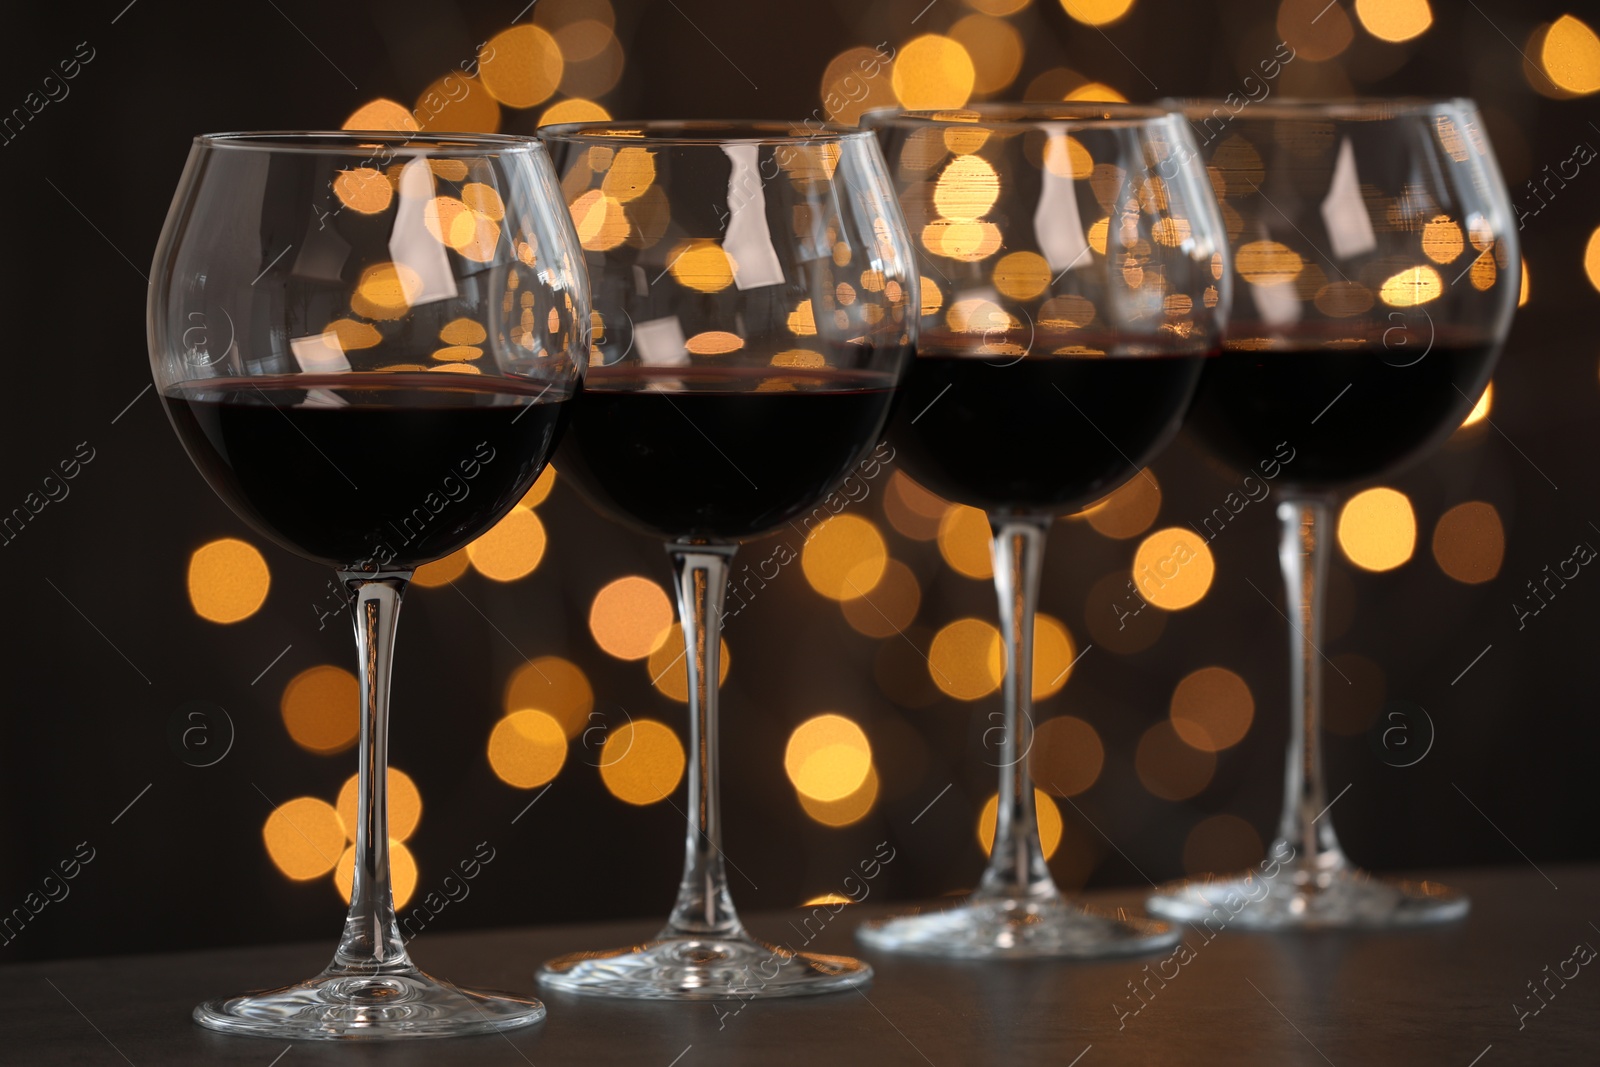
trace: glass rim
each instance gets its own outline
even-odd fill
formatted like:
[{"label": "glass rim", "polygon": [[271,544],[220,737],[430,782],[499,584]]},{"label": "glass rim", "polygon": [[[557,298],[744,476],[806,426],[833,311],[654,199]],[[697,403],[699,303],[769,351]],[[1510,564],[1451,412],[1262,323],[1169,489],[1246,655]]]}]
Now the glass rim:
[{"label": "glass rim", "polygon": [[1043,101],[1039,102],[979,102],[958,108],[913,110],[891,107],[869,110],[860,117],[864,127],[930,128],[981,125],[987,128],[1022,132],[1040,129],[1045,125],[1062,125],[1075,130],[1152,127],[1171,120],[1177,112],[1165,107],[1124,102],[1081,101]]},{"label": "glass rim", "polygon": [[[829,144],[872,138],[870,130],[830,122],[792,121],[769,119],[654,119],[636,121],[616,120],[580,121],[547,125],[537,129],[539,139],[576,144],[698,146],[730,144],[778,145]],[[713,131],[725,131],[716,136]]]},{"label": "glass rim", "polygon": [[1477,104],[1470,98],[1462,96],[1353,96],[1349,97],[1293,97],[1243,104],[1236,112],[1222,97],[1164,97],[1161,102],[1186,119],[1211,116],[1218,110],[1228,110],[1230,121],[1257,119],[1314,119],[1379,120],[1398,117],[1430,115],[1441,109],[1452,107],[1477,112]]},{"label": "glass rim", "polygon": [[369,156],[384,148],[422,155],[442,154],[451,155],[492,152],[543,151],[543,146],[535,137],[497,134],[457,133],[427,133],[416,131],[321,130],[274,130],[270,131],[234,131],[196,135],[192,141],[197,147],[274,152],[294,152],[324,154],[348,153],[354,156]]}]

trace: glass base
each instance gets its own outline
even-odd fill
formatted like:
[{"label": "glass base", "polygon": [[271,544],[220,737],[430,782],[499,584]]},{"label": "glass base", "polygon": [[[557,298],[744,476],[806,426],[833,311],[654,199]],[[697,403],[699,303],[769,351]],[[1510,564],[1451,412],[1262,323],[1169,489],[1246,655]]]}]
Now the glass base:
[{"label": "glass base", "polygon": [[775,998],[835,992],[867,984],[873,975],[870,965],[850,957],[797,952],[759,942],[741,932],[729,937],[666,937],[642,945],[609,951],[574,953],[545,963],[538,973],[539,982],[548,988],[579,994],[639,999],[696,1000]]},{"label": "glass base", "polygon": [[1286,869],[1282,877],[1269,879],[1254,871],[1177,882],[1161,887],[1146,901],[1149,912],[1180,923],[1203,924],[1216,930],[1229,925],[1238,929],[1263,930],[1412,927],[1460,920],[1469,912],[1470,902],[1464,894],[1437,883],[1378,878],[1354,867],[1342,866],[1324,871]]},{"label": "glass base", "polygon": [[1022,958],[1098,958],[1134,955],[1171,948],[1179,941],[1179,932],[1166,923],[1137,918],[1052,898],[1040,901],[1015,899],[973,900],[946,910],[867,922],[857,929],[857,938],[867,946],[883,951],[937,957],[975,959]]},{"label": "glass base", "polygon": [[231,1034],[294,1040],[464,1036],[502,1031],[543,1021],[547,1011],[538,999],[511,994],[461,990],[412,968],[399,973],[371,975],[326,972],[311,980],[279,989],[205,1002],[194,1009],[193,1019],[207,1028]]}]

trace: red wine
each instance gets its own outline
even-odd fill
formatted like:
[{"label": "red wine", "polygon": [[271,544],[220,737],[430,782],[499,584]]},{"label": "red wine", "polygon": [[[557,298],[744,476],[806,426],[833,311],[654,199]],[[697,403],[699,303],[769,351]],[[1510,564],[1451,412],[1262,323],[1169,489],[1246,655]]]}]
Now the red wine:
[{"label": "red wine", "polygon": [[1498,351],[1493,344],[1455,344],[1440,336],[1420,359],[1426,344],[1340,348],[1309,344],[1268,350],[1229,350],[1210,363],[1202,378],[1189,423],[1192,433],[1223,462],[1242,470],[1292,454],[1280,469],[1284,485],[1311,490],[1327,489],[1389,473],[1430,450],[1457,427],[1473,407],[1489,379]]},{"label": "red wine", "polygon": [[570,403],[571,387],[519,380],[418,373],[344,374],[207,379],[174,386],[163,395],[170,419],[194,462],[217,494],[258,531],[294,553],[341,568],[412,567],[448,555],[480,535],[508,512],[547,463]]},{"label": "red wine", "polygon": [[1070,512],[1092,502],[1126,482],[1171,439],[1181,424],[1205,359],[1202,355],[1124,357],[1041,354],[1059,347],[1041,334],[1026,357],[941,354],[959,346],[960,340],[925,336],[889,433],[891,441],[913,478],[944,497],[989,511]]},{"label": "red wine", "polygon": [[756,537],[790,522],[824,498],[880,439],[895,394],[893,374],[863,370],[760,368],[591,367],[561,448],[560,467],[598,507],[620,521],[661,538],[727,541]]}]

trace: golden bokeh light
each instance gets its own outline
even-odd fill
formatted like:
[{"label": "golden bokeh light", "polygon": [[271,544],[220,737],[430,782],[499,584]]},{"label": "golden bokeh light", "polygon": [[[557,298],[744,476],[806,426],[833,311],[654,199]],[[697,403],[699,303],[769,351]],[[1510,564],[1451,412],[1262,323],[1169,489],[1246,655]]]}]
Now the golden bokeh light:
[{"label": "golden bokeh light", "polygon": [[341,318],[331,321],[324,329],[324,333],[333,333],[341,350],[347,352],[373,347],[382,342],[383,336],[373,325],[348,318]]},{"label": "golden bokeh light", "polygon": [[[387,772],[388,832],[391,840],[405,841],[414,833],[422,814],[422,799],[414,780],[404,772],[390,765]],[[354,842],[358,827],[359,774],[348,778],[339,791],[335,806],[343,825],[347,839]]]},{"label": "golden bokeh light", "polygon": [[1410,500],[1403,492],[1387,487],[1376,487],[1357,494],[1342,507],[1338,521],[1338,541],[1347,559],[1362,569],[1378,572],[1394,569],[1409,561],[1414,551],[1417,531],[1415,515]]},{"label": "golden bokeh light", "polygon": [[1064,101],[1095,102],[1110,102],[1114,103],[1127,102],[1127,97],[1114,88],[1102,82],[1091,81],[1075,87],[1064,96]]},{"label": "golden bokeh light", "polygon": [[1446,215],[1438,215],[1424,225],[1421,237],[1421,246],[1424,253],[1435,263],[1446,264],[1457,258],[1465,249],[1465,238],[1458,223]]},{"label": "golden bokeh light", "polygon": [[1213,753],[1199,749],[1185,743],[1171,722],[1164,720],[1149,727],[1141,737],[1135,753],[1135,769],[1142,784],[1152,795],[1169,800],[1186,800],[1203,791],[1209,784],[1215,772],[1216,758]]},{"label": "golden bokeh light", "polygon": [[522,578],[537,568],[544,554],[547,540],[543,523],[534,512],[526,508],[514,507],[509,513],[485,533],[465,547],[471,564],[481,575],[494,581],[509,582]]},{"label": "golden bokeh light", "polygon": [[1023,36],[1011,22],[980,13],[963,17],[950,27],[949,36],[963,46],[974,65],[974,88],[978,93],[989,94],[1004,90],[1013,83],[1021,69],[1024,56]]},{"label": "golden bokeh light", "polygon": [[[1048,614],[1036,613],[1034,625],[1032,699],[1036,702],[1043,701],[1061,690],[1069,679],[1070,669],[1077,655],[1071,635],[1063,623]],[[990,673],[997,679],[1004,679],[1005,667],[1002,642],[997,641],[991,646]]]},{"label": "golden bokeh light", "polygon": [[937,34],[926,34],[912,40],[901,47],[896,55],[891,77],[892,87],[902,106],[910,110],[958,108],[966,104],[975,87],[976,72],[972,59],[963,44],[949,37]]},{"label": "golden bokeh light", "polygon": [[385,98],[378,98],[356,109],[344,122],[341,128],[345,130],[400,132],[417,132],[419,128],[413,114],[398,102]]},{"label": "golden bokeh light", "polygon": [[1480,396],[1474,406],[1462,422],[1460,428],[1465,428],[1477,424],[1486,418],[1491,413],[1493,402],[1493,381],[1487,383],[1484,391]]},{"label": "golden bokeh light", "polygon": [[[652,684],[664,695],[680,703],[688,703],[688,667],[685,654],[685,641],[681,624],[673,623],[662,643],[648,657],[646,665]],[[726,639],[719,641],[719,685],[726,680],[732,664]]]},{"label": "golden bokeh light", "polygon": [[571,122],[601,122],[608,121],[613,117],[604,106],[595,101],[582,98],[570,98],[553,104],[541,113],[536,126],[543,126]]},{"label": "golden bokeh light", "polygon": [[928,668],[935,685],[944,693],[959,700],[974,701],[989,695],[999,688],[1002,678],[999,667],[1001,656],[999,631],[993,624],[978,618],[969,617],[956,620],[942,627],[934,636],[928,650]]},{"label": "golden bokeh light", "polygon": [[810,586],[821,595],[837,601],[848,601],[864,596],[875,589],[884,574],[888,560],[886,543],[876,524],[859,516],[842,514],[830,517],[814,529],[803,545],[801,556],[802,570]]},{"label": "golden bokeh light", "polygon": [[[390,879],[395,909],[403,909],[414,894],[418,879],[418,870],[414,856],[404,842],[391,838],[389,843]],[[342,853],[334,872],[334,884],[347,904],[350,900],[354,871],[355,851],[352,845]]]},{"label": "golden bokeh light", "polygon": [[1521,279],[1517,306],[1522,307],[1528,303],[1530,296],[1530,277],[1526,258],[1524,257],[1521,263]]},{"label": "golden bokeh light", "polygon": [[869,814],[877,800],[881,784],[876,768],[869,766],[867,775],[859,787],[847,796],[834,800],[819,800],[797,791],[797,797],[802,808],[811,819],[823,825],[836,828],[852,825]]},{"label": "golden bokeh light", "polygon": [[892,60],[876,49],[862,46],[847,49],[832,59],[824,71],[820,84],[819,96],[826,116],[833,122],[849,125],[856,124],[866,110],[892,106],[896,103],[892,85]]},{"label": "golden bokeh light", "polygon": [[1198,876],[1213,872],[1242,870],[1258,864],[1264,855],[1263,842],[1253,826],[1239,817],[1228,814],[1216,814],[1201,820],[1186,836],[1183,852],[1183,865],[1187,875]]},{"label": "golden bokeh light", "polygon": [[1255,706],[1250,687],[1237,673],[1222,667],[1204,667],[1185,676],[1175,688],[1169,707],[1170,721],[1180,739],[1191,747],[1208,752],[1216,752],[1235,746],[1246,736],[1253,720]]},{"label": "golden bokeh light", "polygon": [[1304,269],[1304,261],[1297,252],[1279,242],[1268,240],[1260,240],[1243,244],[1235,253],[1235,267],[1240,276],[1255,285],[1268,286],[1293,281]]},{"label": "golden bokeh light", "polygon": [[479,80],[455,73],[444,76],[432,83],[419,96],[415,111],[420,128],[429,132],[494,133],[500,129],[501,117],[499,105]]},{"label": "golden bokeh light", "polygon": [[557,477],[556,468],[548,464],[519,502],[519,506],[533,508],[544,502],[552,490]]},{"label": "golden bokeh light", "polygon": [[1025,301],[1037,298],[1049,287],[1052,275],[1046,260],[1035,252],[1019,251],[1004,256],[994,265],[993,278],[996,289],[1004,295],[1014,300]]},{"label": "golden bokeh light", "polygon": [[802,723],[793,730],[786,746],[784,760],[785,771],[792,785],[802,795],[821,801],[838,801],[856,792],[867,780],[872,764],[872,750],[867,736],[858,724],[844,716],[830,712],[815,716]]},{"label": "golden bokeh light", "polygon": [[619,659],[631,661],[646,658],[664,642],[673,622],[673,607],[666,593],[658,583],[640,576],[624,576],[607,584],[594,596],[589,615],[589,628],[597,644],[607,653]]},{"label": "golden bokeh light", "polygon": [[609,734],[602,749],[599,768],[603,784],[612,795],[631,805],[644,806],[656,803],[671,796],[682,777],[686,764],[685,748],[675,732],[663,723],[646,718],[625,723]]},{"label": "golden bokeh light", "polygon": [[988,518],[982,510],[964,505],[953,505],[948,508],[939,522],[937,540],[941,554],[947,564],[958,573],[970,578],[986,580],[992,578],[991,533]]},{"label": "golden bokeh light", "polygon": [[631,225],[624,206],[598,189],[592,189],[583,193],[568,206],[582,247],[589,251],[608,251],[623,243],[631,232]]},{"label": "golden bokeh light", "polygon": [[1138,594],[1151,605],[1169,611],[1182,610],[1200,601],[1210,589],[1215,573],[1214,558],[1205,540],[1192,530],[1179,527],[1167,527],[1146,537],[1136,551],[1131,574]]},{"label": "golden bokeh light", "polygon": [[999,196],[1000,179],[992,164],[980,156],[963,155],[955,157],[941,172],[934,191],[934,204],[940,215],[955,222],[972,222],[980,218],[992,208]]},{"label": "golden bokeh light", "polygon": [[858,632],[871,638],[886,638],[903,632],[914,620],[921,604],[921,589],[912,570],[898,560],[888,559],[880,578],[868,596],[864,595],[842,601],[841,606],[846,621]]},{"label": "golden bokeh light", "polygon": [[1569,13],[1557,19],[1545,33],[1539,59],[1543,72],[1560,89],[1572,94],[1585,95],[1600,91],[1600,37],[1585,23]]},{"label": "golden bokeh light", "polygon": [[343,205],[361,214],[374,214],[386,210],[392,202],[394,191],[386,176],[380,171],[373,168],[360,167],[341,171],[334,180],[333,187],[335,194]]},{"label": "golden bokeh light", "polygon": [[656,179],[655,152],[639,147],[624,147],[616,152],[605,174],[601,188],[605,195],[623,203],[629,202],[644,194]]},{"label": "golden bokeh light", "polygon": [[1438,271],[1431,266],[1411,267],[1394,275],[1383,282],[1379,295],[1383,302],[1393,307],[1409,307],[1424,304],[1437,298],[1444,292],[1444,283]]},{"label": "golden bokeh light", "polygon": [[1409,40],[1423,33],[1432,25],[1433,15],[1428,0],[1355,0],[1354,9],[1359,20],[1365,29],[1375,37],[1388,42],[1400,42]]},{"label": "golden bokeh light", "polygon": [[1585,249],[1584,258],[1584,269],[1590,283],[1596,290],[1600,292],[1600,226],[1591,233]]},{"label": "golden bokeh light", "polygon": [[1354,40],[1354,29],[1343,7],[1334,0],[1281,0],[1278,8],[1276,27],[1279,38],[1293,49],[1295,57],[1315,62],[1325,62],[1344,52]]},{"label": "golden bokeh light", "polygon": [[464,548],[437,560],[418,567],[413,574],[412,583],[419,586],[431,588],[451,584],[468,570],[470,560]]},{"label": "golden bokeh light", "polygon": [[1028,754],[1030,774],[1036,786],[1058,796],[1068,797],[1080,795],[1095,784],[1103,769],[1105,757],[1104,746],[1095,728],[1083,719],[1063,714],[1037,724]]},{"label": "golden bokeh light", "polygon": [[1014,14],[1027,7],[1033,0],[964,0],[967,6],[983,13],[993,16],[1004,16]]},{"label": "golden bokeh light", "polygon": [[1158,515],[1162,500],[1161,490],[1152,472],[1145,468],[1138,475],[1098,502],[1080,513],[1097,532],[1112,539],[1125,540],[1142,534],[1152,525]]},{"label": "golden bokeh light", "polygon": [[564,60],[556,40],[544,28],[531,24],[521,24],[501,32],[487,42],[480,53],[479,77],[483,86],[494,99],[513,108],[528,108],[540,104],[555,93],[562,79]]},{"label": "golden bokeh light", "polygon": [[1498,511],[1490,502],[1470,501],[1452,507],[1441,516],[1435,527],[1432,540],[1432,551],[1437,564],[1449,577],[1466,584],[1480,584],[1494,579],[1499,573],[1504,559],[1506,546],[1504,528]]},{"label": "golden bokeh light", "polygon": [[702,239],[690,242],[682,247],[669,261],[670,274],[683,286],[702,292],[711,293],[721,291],[733,282],[735,269],[733,261],[715,240]]},{"label": "golden bokeh light", "polygon": [[222,538],[203,545],[191,555],[187,571],[187,590],[192,607],[199,616],[215,623],[230,624],[249,618],[259,610],[268,595],[271,583],[270,571],[262,553],[249,543],[233,538]]},{"label": "golden bokeh light", "polygon": [[540,786],[554,779],[564,765],[567,754],[567,735],[559,721],[548,712],[530,708],[513,712],[500,720],[493,729],[487,747],[487,754],[492,770],[502,781],[516,788],[528,789]]},{"label": "golden bokeh light", "polygon": [[[1046,861],[1053,857],[1062,840],[1063,822],[1059,810],[1050,795],[1036,788],[1034,794],[1037,827],[1041,850]],[[989,797],[980,813],[977,829],[977,837],[986,855],[991,854],[997,825],[998,807],[998,794]]]},{"label": "golden bokeh light", "polygon": [[744,346],[744,339],[732,332],[721,330],[708,330],[693,335],[684,342],[685,349],[693,355],[725,355],[738,350]]},{"label": "golden bokeh light", "polygon": [[883,501],[885,515],[893,528],[903,536],[916,541],[932,541],[938,536],[940,521],[950,506],[948,502],[927,490],[901,471],[895,471],[888,484]]},{"label": "golden bokeh light", "polygon": [[280,699],[280,713],[287,731],[294,742],[310,752],[325,755],[341,752],[356,742],[360,728],[360,692],[358,679],[347,670],[330,665],[317,665],[300,672],[287,683]]},{"label": "golden bokeh light", "polygon": [[305,796],[289,800],[275,807],[263,825],[263,837],[268,854],[275,865],[286,877],[299,881],[317,878],[334,870],[345,847],[345,830],[339,815],[333,806],[318,798]]},{"label": "golden bokeh light", "polygon": [[1060,0],[1063,9],[1075,20],[1086,25],[1098,27],[1109,24],[1121,18],[1132,8],[1134,0]]},{"label": "golden bokeh light", "polygon": [[482,324],[471,318],[457,318],[448,323],[440,329],[439,339],[447,345],[456,346],[473,346],[481,344],[488,336]]},{"label": "golden bokeh light", "polygon": [[351,299],[352,309],[367,318],[381,320],[399,319],[409,311],[412,300],[423,292],[422,278],[411,267],[397,263],[382,263],[373,265],[363,270]]},{"label": "golden bokeh light", "polygon": [[507,714],[524,709],[542,710],[553,716],[569,738],[577,736],[587,725],[594,703],[593,690],[585,674],[575,663],[557,656],[541,656],[522,664],[509,677],[504,691],[502,707]]}]

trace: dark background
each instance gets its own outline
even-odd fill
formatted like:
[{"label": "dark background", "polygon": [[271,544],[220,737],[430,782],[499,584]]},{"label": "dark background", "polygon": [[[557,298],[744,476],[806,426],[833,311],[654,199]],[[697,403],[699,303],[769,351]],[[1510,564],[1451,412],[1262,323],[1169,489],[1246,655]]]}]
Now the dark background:
[{"label": "dark background", "polygon": [[[0,734],[0,914],[8,913],[85,840],[96,850],[63,901],[49,905],[0,949],[0,961],[334,936],[343,908],[328,878],[288,882],[263,848],[262,826],[274,803],[305,794],[331,800],[354,769],[353,753],[315,756],[289,739],[277,709],[284,682],[315,663],[354,667],[347,625],[316,627],[327,574],[257,538],[211,494],[182,453],[148,385],[143,279],[192,134],[225,129],[337,128],[356,107],[381,95],[406,104],[519,14],[520,3],[112,3],[33,5],[9,18],[0,67],[0,111],[15,107],[85,40],[95,49],[63,100],[49,104],[0,149],[7,329],[0,510],[10,510],[84,440],[97,457],[1,554],[5,728]],[[1354,859],[1377,870],[1596,859],[1595,609],[1600,579],[1585,572],[1520,632],[1512,604],[1543,568],[1600,539],[1595,501],[1596,349],[1586,323],[1600,300],[1583,273],[1584,243],[1599,220],[1600,175],[1585,168],[1521,233],[1532,284],[1496,377],[1492,422],[1463,430],[1434,457],[1386,482],[1410,495],[1419,523],[1417,553],[1401,569],[1372,575],[1336,559],[1329,656],[1361,655],[1380,667],[1383,686],[1349,694],[1327,755],[1340,835]],[[430,930],[665,914],[679,874],[681,819],[670,803],[636,808],[610,797],[581,745],[539,803],[513,824],[533,795],[496,779],[484,754],[507,676],[528,656],[563,655],[586,671],[602,706],[686,727],[682,707],[653,692],[643,666],[609,658],[588,634],[588,607],[600,586],[623,573],[667,579],[660,547],[602,521],[561,481],[539,511],[550,536],[546,558],[529,578],[502,586],[469,572],[451,587],[413,590],[400,627],[393,760],[419,782],[426,811],[408,843],[420,867],[419,896],[486,839],[498,858]],[[972,827],[994,784],[976,746],[992,703],[901,706],[880,687],[882,661],[910,653],[856,633],[792,566],[728,628],[735,666],[725,688],[726,846],[743,909],[790,906],[831,889],[885,838],[900,851],[883,884],[894,898],[926,897],[972,885],[984,860]],[[1160,640],[1139,654],[1091,651],[1041,716],[1069,711],[1093,723],[1107,749],[1098,783],[1062,808],[1067,837],[1052,866],[1063,885],[1138,885],[1184,874],[1184,841],[1204,817],[1230,812],[1270,841],[1279,803],[1286,679],[1281,616],[1251,584],[1280,601],[1273,523],[1265,506],[1248,511],[1216,543],[1216,583],[1201,604],[1167,618]],[[972,10],[955,0],[806,3],[617,2],[615,16],[626,72],[601,102],[616,117],[800,117],[818,108],[824,67],[845,48],[943,31]],[[1375,41],[1341,2],[1355,40],[1337,59],[1288,65],[1282,93],[1465,94],[1478,99],[1516,202],[1527,179],[1600,138],[1592,99],[1554,100],[1534,91],[1519,48],[1562,4],[1434,1],[1434,26],[1400,46]],[[1021,75],[995,98],[1019,97],[1040,74],[1062,66],[1134,98],[1229,92],[1277,40],[1274,3],[1143,1],[1102,32],[1069,19],[1056,0],[1035,0],[1010,17],[1027,43]],[[1181,803],[1153,797],[1134,772],[1134,750],[1186,673],[1210,664],[1238,671],[1256,695],[1256,720],[1244,742],[1221,754],[1209,787]],[[872,813],[837,830],[807,818],[783,772],[783,747],[794,725],[826,709],[852,716],[870,736],[884,788]],[[259,613],[230,627],[199,619],[184,593],[189,554],[222,535],[257,543],[272,567],[271,593]],[[1085,644],[1089,587],[1130,564],[1137,540],[1111,540],[1074,521],[1052,534],[1042,605]],[[935,546],[893,533],[878,488],[856,512],[876,521],[923,588],[914,642],[963,614],[994,618],[991,588],[946,568]],[[1427,547],[1437,517],[1467,499],[1492,502],[1504,522],[1508,550],[1496,580],[1467,586],[1444,575]],[[1165,494],[1157,527],[1199,521],[1235,483],[1181,442],[1153,467]],[[1395,768],[1363,727],[1393,698],[1424,706],[1438,730],[1433,750],[1414,767]],[[168,727],[192,699],[225,707],[238,735],[227,757],[209,768],[186,765]],[[531,132],[544,106],[500,113],[503,132]],[[541,2],[523,19],[566,19],[587,5]]]}]

